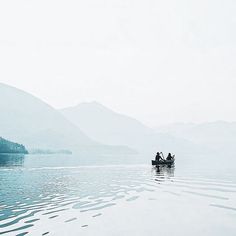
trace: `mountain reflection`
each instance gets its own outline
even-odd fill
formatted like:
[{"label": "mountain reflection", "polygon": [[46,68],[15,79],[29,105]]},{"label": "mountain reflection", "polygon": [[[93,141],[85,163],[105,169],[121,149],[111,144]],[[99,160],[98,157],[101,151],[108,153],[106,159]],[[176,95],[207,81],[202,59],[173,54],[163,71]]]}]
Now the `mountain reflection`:
[{"label": "mountain reflection", "polygon": [[10,167],[19,166],[23,166],[24,162],[25,155],[23,154],[0,154],[0,167]]}]

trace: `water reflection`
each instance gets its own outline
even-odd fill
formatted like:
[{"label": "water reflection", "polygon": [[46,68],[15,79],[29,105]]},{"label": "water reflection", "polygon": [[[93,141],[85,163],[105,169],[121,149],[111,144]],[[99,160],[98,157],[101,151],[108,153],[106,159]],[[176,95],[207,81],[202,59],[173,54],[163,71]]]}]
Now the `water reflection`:
[{"label": "water reflection", "polygon": [[155,166],[154,165],[153,170],[156,174],[158,176],[174,177],[175,167],[174,165],[157,165],[159,166]]},{"label": "water reflection", "polygon": [[[0,171],[0,197],[1,201],[0,206],[0,234],[6,234],[12,232],[25,230],[32,227],[42,219],[55,220],[65,212],[73,210],[78,212],[69,218],[64,220],[64,224],[79,219],[78,214],[88,213],[91,212],[91,217],[100,216],[103,209],[113,207],[120,201],[124,200],[128,202],[137,200],[141,193],[147,191],[154,191],[144,182],[150,180],[150,168],[148,172],[136,168],[122,167],[107,167],[68,167],[64,168],[60,167],[45,168],[13,169],[4,169],[4,171]],[[14,160],[18,160],[16,157]]]},{"label": "water reflection", "polygon": [[24,165],[24,161],[25,155],[23,154],[0,154],[0,167],[7,167],[22,166]]},{"label": "water reflection", "polygon": [[[33,227],[37,222],[46,217],[49,220],[57,219],[64,212],[74,210],[78,210],[80,213],[91,212],[91,217],[101,216],[103,209],[112,207],[118,204],[119,201],[131,202],[137,200],[143,192],[154,191],[155,186],[151,180],[153,173],[150,174],[150,168],[142,167],[131,167],[127,166],[123,167],[108,167],[82,167],[60,168],[62,167],[42,168],[16,169],[14,171],[11,169],[0,173],[0,195],[1,199],[0,214],[0,228],[4,230],[0,234],[24,230]],[[165,167],[161,167],[155,170],[154,175],[160,178],[174,176],[174,168]],[[21,163],[20,156],[11,158],[7,157],[9,165]],[[63,221],[66,223],[77,220],[78,216],[77,214]]]},{"label": "water reflection", "polygon": [[[166,199],[171,199],[172,205],[180,196],[185,203],[185,199],[204,198],[207,206],[213,208],[224,206],[232,210],[235,206],[227,205],[222,201],[229,201],[236,198],[236,184],[225,181],[215,181],[202,178],[183,176],[176,174],[175,166],[164,166],[154,167],[139,165],[135,166],[113,166],[67,167],[13,168],[0,169],[0,234],[7,234],[12,233],[22,235],[28,233],[42,221],[49,227],[37,235],[43,235],[50,234],[50,222],[59,222],[59,228],[74,222],[80,227],[89,227],[89,220],[85,222],[81,222],[81,214],[85,214],[94,220],[103,216],[105,209],[109,209],[114,207],[118,207],[124,203],[130,204],[135,201],[139,201],[143,195],[147,194],[149,198],[148,200],[157,201],[161,204],[165,204]],[[0,166],[22,166],[24,163],[24,156],[15,155],[2,157]],[[216,202],[206,202],[213,198]],[[67,216],[61,220],[65,215]]]}]

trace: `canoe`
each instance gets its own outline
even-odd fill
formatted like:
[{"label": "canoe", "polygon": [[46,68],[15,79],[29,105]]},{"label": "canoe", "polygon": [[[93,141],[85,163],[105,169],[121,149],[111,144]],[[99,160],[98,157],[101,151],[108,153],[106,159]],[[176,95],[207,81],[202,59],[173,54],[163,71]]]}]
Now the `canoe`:
[{"label": "canoe", "polygon": [[152,165],[170,165],[174,163],[175,159],[170,160],[160,161],[152,160]]}]

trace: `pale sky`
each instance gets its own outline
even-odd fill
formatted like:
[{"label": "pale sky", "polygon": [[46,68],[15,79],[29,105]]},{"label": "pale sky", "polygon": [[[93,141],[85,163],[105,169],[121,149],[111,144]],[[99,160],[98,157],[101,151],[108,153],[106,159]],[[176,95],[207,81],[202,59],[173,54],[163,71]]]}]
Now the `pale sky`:
[{"label": "pale sky", "polygon": [[91,0],[20,0],[0,0],[0,82],[20,88],[37,96],[56,108],[60,108],[73,105],[82,102],[95,100],[117,111],[137,118],[149,125],[155,126],[161,123],[180,122],[199,122],[219,120],[236,121],[236,0],[230,0]]}]

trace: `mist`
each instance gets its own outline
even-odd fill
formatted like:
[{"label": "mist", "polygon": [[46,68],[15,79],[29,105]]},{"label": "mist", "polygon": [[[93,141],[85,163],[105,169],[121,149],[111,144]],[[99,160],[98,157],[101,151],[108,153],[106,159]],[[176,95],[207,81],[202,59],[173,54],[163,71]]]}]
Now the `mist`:
[{"label": "mist", "polygon": [[166,1],[115,1],[91,0],[84,2],[71,0],[67,1],[16,1],[12,0],[0,2],[0,81],[32,93],[55,108],[63,108],[83,102],[97,101],[118,112],[135,117],[150,126],[176,122],[201,122],[221,120],[230,121],[236,120],[236,113],[234,103],[236,97],[235,92],[236,82],[235,78],[236,42],[236,3],[232,1],[209,0],[205,1],[178,1],[174,0]]},{"label": "mist", "polygon": [[236,144],[236,111],[235,107],[236,95],[236,1],[230,0],[90,0],[83,1],[69,0],[0,0],[0,7],[0,222],[1,234],[15,235],[108,236],[112,235],[139,236],[173,235],[210,236],[236,236],[235,214],[236,210]]}]

